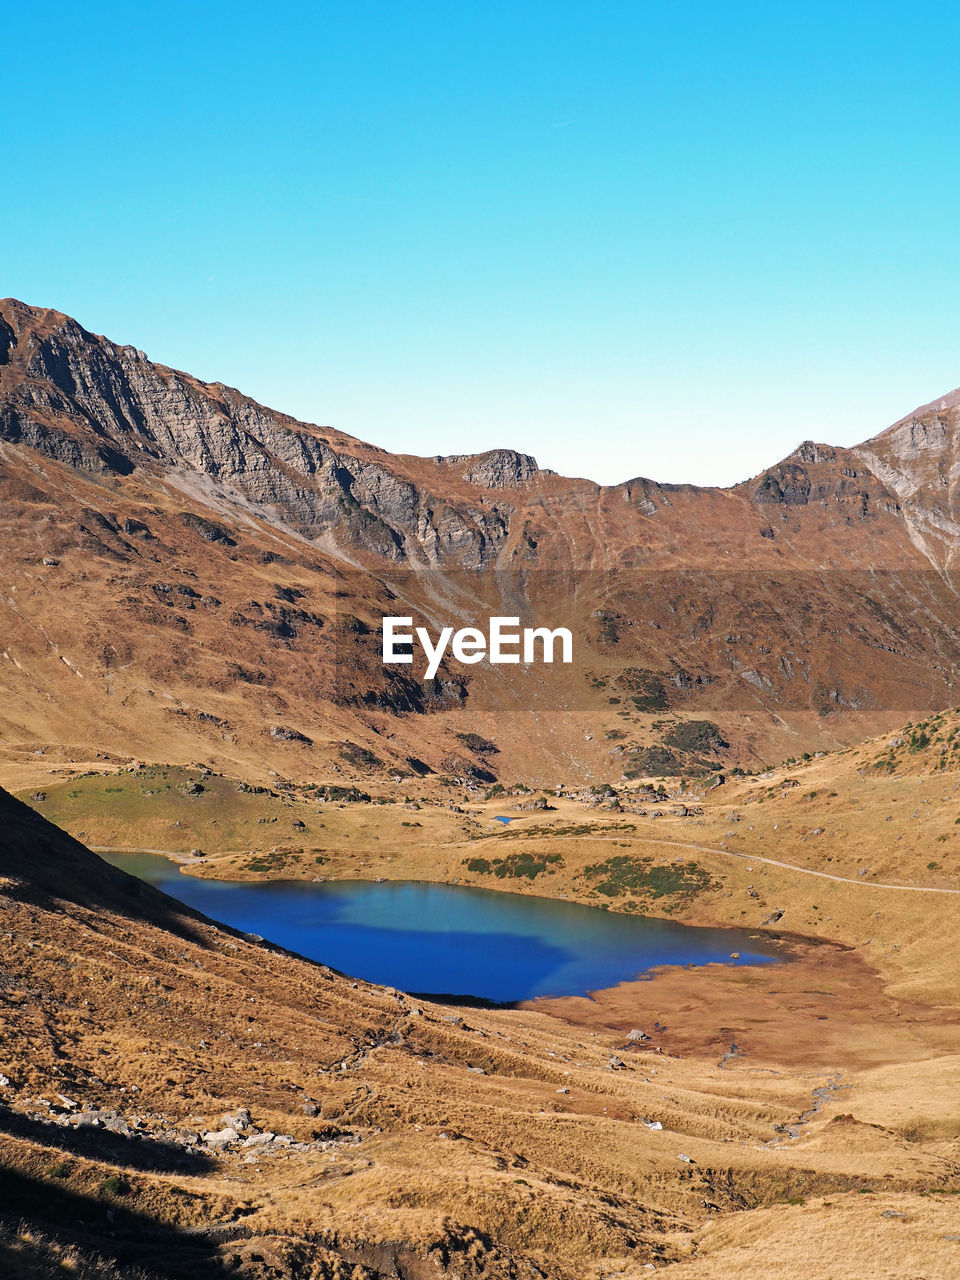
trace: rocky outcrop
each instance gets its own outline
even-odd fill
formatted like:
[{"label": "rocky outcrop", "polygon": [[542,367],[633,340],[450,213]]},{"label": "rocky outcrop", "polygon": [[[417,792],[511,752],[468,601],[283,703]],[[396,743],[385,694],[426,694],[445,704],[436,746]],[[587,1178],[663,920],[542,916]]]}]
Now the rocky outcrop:
[{"label": "rocky outcrop", "polygon": [[755,500],[762,504],[774,503],[790,506],[807,504],[810,488],[810,482],[806,470],[799,464],[781,463],[779,466],[766,472],[759,480],[754,491]]},{"label": "rocky outcrop", "polygon": [[8,360],[11,348],[16,345],[16,339],[14,331],[11,325],[4,319],[0,315],[0,364],[5,364]]},{"label": "rocky outcrop", "polygon": [[960,538],[960,391],[955,391],[931,405],[925,406],[856,448],[853,453],[895,496],[910,538],[937,567],[948,567],[955,558]]},{"label": "rocky outcrop", "polygon": [[103,474],[129,475],[134,467],[124,454],[106,444],[69,434],[32,417],[15,411],[4,405],[0,405],[0,441],[29,446],[42,456],[75,468]]},{"label": "rocky outcrop", "polygon": [[[502,514],[456,508],[403,475],[387,454],[266,409],[230,387],[206,383],[146,359],[143,352],[94,335],[66,316],[8,301],[0,309],[0,441],[27,445],[46,457],[86,470],[125,475],[137,469],[174,473],[179,482],[225,498],[314,540],[331,534],[339,543],[387,559],[478,568],[493,560],[507,533]],[[479,488],[507,488],[537,474],[535,460],[505,449],[466,460],[463,479]]]},{"label": "rocky outcrop", "polygon": [[481,454],[471,455],[451,455],[437,458],[438,464],[457,468],[463,479],[470,483],[486,489],[504,489],[524,484],[541,474],[536,460],[531,456],[508,449],[496,449]]}]

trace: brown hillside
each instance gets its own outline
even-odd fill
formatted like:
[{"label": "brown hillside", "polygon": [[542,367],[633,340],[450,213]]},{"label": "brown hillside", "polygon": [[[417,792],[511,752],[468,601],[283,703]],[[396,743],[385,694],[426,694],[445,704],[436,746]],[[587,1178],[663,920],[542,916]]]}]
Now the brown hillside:
[{"label": "brown hillside", "polygon": [[[701,1028],[682,1014],[689,998],[655,982],[622,989],[618,1004],[585,1026],[542,1010],[458,1010],[352,980],[221,928],[128,879],[5,794],[0,794],[0,890],[4,932],[0,1100],[0,1262],[5,1275],[200,1277],[219,1273],[321,1280],[450,1277],[638,1277],[657,1265],[678,1264],[678,1275],[773,1277],[815,1237],[824,1251],[819,1276],[841,1279],[856,1256],[877,1261],[876,1234],[897,1231],[896,1258],[922,1274],[948,1275],[955,1256],[949,1195],[957,1189],[956,1134],[948,1084],[956,1051],[952,1015],[882,997],[868,968],[816,950],[779,969],[774,991],[764,971],[739,970],[742,996],[780,1004],[774,1019],[810,1020],[808,987],[831,985],[846,1034],[823,1041],[785,1033],[782,1044],[745,1026],[747,1051],[720,1053],[708,1003]],[[627,1028],[672,1019],[662,1045],[626,1040]],[[738,1017],[721,980],[718,1011]]]},{"label": "brown hillside", "polygon": [[[958,410],[945,400],[852,451],[809,442],[761,475],[725,491],[636,480],[609,488],[553,475],[510,449],[448,459],[400,456],[266,409],[229,387],[202,382],[89,332],[61,313],[8,300],[0,305],[0,495],[4,540],[0,579],[3,776],[13,783],[44,774],[36,752],[70,743],[69,764],[100,758],[198,760],[252,777],[277,772],[304,781],[344,768],[336,744],[350,740],[402,773],[411,755],[441,774],[491,773],[453,735],[477,730],[500,748],[496,772],[537,782],[617,777],[605,740],[618,730],[636,750],[660,744],[666,723],[703,716],[718,724],[725,743],[711,763],[756,765],[803,747],[838,745],[949,704],[960,672],[960,619],[949,573],[955,529],[951,480]],[[426,687],[415,669],[381,667],[379,621],[388,612],[410,612],[418,621],[464,625],[500,611],[576,632],[574,668],[445,667]]]}]

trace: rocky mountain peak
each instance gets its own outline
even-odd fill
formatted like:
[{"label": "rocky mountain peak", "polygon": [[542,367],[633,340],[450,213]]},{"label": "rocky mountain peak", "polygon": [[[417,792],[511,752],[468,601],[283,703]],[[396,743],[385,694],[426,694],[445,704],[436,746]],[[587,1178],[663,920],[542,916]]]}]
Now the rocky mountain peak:
[{"label": "rocky mountain peak", "polygon": [[937,566],[948,566],[952,561],[960,544],[960,388],[902,417],[884,431],[856,447],[853,452],[897,497],[909,535],[914,544]]},{"label": "rocky mountain peak", "polygon": [[500,448],[473,455],[449,455],[436,458],[437,464],[456,468],[466,482],[486,489],[500,489],[518,486],[536,478],[541,473],[537,463],[532,456],[506,448]]},{"label": "rocky mountain peak", "polygon": [[[939,565],[960,539],[960,389],[916,411],[854,450],[805,439],[788,457],[730,491],[638,481],[612,488],[549,476],[530,455],[508,448],[426,459],[388,453],[332,429],[319,427],[267,408],[234,389],[150,361],[141,350],[93,334],[65,314],[8,299],[0,304],[0,440],[95,475],[156,478],[221,511],[241,510],[349,559],[362,554],[395,563],[479,569],[499,562],[504,552],[530,563],[547,555],[542,522],[546,494],[559,555],[565,557],[570,530],[587,520],[579,539],[590,563],[606,554],[596,544],[624,542],[641,560],[655,552],[649,527],[634,536],[620,520],[624,501],[646,520],[656,513],[666,546],[670,541],[663,512],[671,509],[687,530],[705,531],[704,556],[713,544],[708,529],[723,501],[726,521],[754,545],[775,511],[825,508],[850,527],[881,512],[903,521],[913,545]],[[612,514],[601,535],[584,513],[596,504]],[[767,512],[756,525],[757,507]]]},{"label": "rocky mountain peak", "polygon": [[[453,559],[460,567],[479,568],[493,559],[507,532],[501,515],[452,505],[425,480],[426,460],[400,459],[337,432],[328,431],[261,406],[240,392],[149,361],[141,350],[94,335],[63,314],[9,300],[0,306],[0,442],[28,446],[48,458],[98,474],[168,476],[179,488],[246,509],[309,540],[323,539],[327,548],[366,552],[386,560],[438,563]],[[505,449],[461,459],[460,480],[478,489],[509,489],[537,477],[533,458]]]}]

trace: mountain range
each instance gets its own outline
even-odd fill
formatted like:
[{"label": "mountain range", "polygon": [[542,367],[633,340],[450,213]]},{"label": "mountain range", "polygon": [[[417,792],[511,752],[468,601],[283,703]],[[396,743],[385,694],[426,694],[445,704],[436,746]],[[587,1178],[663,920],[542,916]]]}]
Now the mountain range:
[{"label": "mountain range", "polygon": [[[152,362],[142,351],[93,334],[64,314],[8,299],[0,304],[0,475],[4,544],[0,575],[2,738],[11,769],[52,746],[75,758],[165,756],[300,777],[345,769],[343,751],[365,753],[402,772],[416,767],[486,777],[489,763],[463,747],[464,729],[479,729],[500,748],[499,767],[540,782],[570,775],[597,780],[655,760],[670,724],[707,715],[712,766],[754,765],[794,750],[838,745],[954,702],[960,670],[960,615],[952,576],[960,517],[960,390],[922,407],[853,449],[806,441],[785,459],[730,489],[661,484],[641,477],[610,487],[554,475],[514,449],[427,458],[396,454],[263,407],[238,391]],[[447,667],[427,686],[406,668],[386,669],[379,662],[378,627],[383,614],[408,612],[434,622],[516,610],[560,626],[574,620],[581,644],[571,671],[508,673]],[[674,753],[659,772],[696,763]]]}]

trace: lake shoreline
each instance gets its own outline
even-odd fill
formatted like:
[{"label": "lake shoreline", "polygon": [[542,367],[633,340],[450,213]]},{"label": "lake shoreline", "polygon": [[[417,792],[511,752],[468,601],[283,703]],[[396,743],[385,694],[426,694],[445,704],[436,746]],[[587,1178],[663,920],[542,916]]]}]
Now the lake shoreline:
[{"label": "lake shoreline", "polygon": [[[183,875],[193,879],[228,884],[283,884],[410,883],[472,889],[538,899],[547,902],[574,904],[635,919],[641,918],[679,924],[692,928],[739,931],[747,929],[741,921],[726,918],[721,912],[704,911],[699,901],[694,912],[692,897],[684,903],[682,912],[676,903],[672,910],[638,912],[612,898],[597,899],[591,891],[585,891],[563,879],[564,892],[542,893],[540,883],[519,878],[481,883],[447,875],[442,868],[432,872],[430,866],[412,865],[406,862],[378,867],[351,864],[342,874],[332,871],[307,877],[265,872],[252,872],[239,868],[234,860],[242,855],[236,850],[209,856],[196,857],[182,852],[149,848],[112,846],[89,846],[109,863],[111,853],[124,856],[142,854],[164,858]],[[785,936],[781,931],[760,925],[750,928],[749,932],[771,942]],[[795,935],[806,942],[819,941],[807,935]],[[216,874],[222,863],[225,874]],[[673,848],[668,840],[664,847]]]},{"label": "lake shoreline", "polygon": [[781,938],[735,926],[717,927],[579,902],[492,887],[406,879],[285,879],[231,880],[183,875],[184,869],[159,853],[113,853],[106,859],[215,921],[371,983],[397,988],[454,1005],[479,1001],[493,1007],[510,1007],[529,999],[584,995],[666,966],[699,967],[709,964],[766,967],[786,959]]},{"label": "lake shoreline", "polygon": [[[817,939],[780,935],[790,950],[789,963],[770,965],[663,966],[640,977],[579,997],[541,998],[524,1002],[521,1007],[600,1034],[623,1034],[622,1056],[659,1056],[714,1057],[727,1070],[755,1070],[776,1064],[793,1068],[829,1069],[840,1062],[871,1068],[898,1059],[897,1041],[925,1040],[944,1021],[942,1008],[887,995],[879,972],[855,949]],[[650,1040],[626,1040],[631,1029],[649,1036]]]}]

